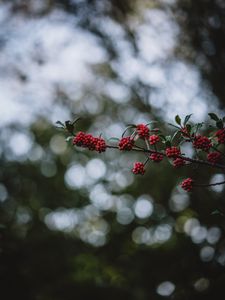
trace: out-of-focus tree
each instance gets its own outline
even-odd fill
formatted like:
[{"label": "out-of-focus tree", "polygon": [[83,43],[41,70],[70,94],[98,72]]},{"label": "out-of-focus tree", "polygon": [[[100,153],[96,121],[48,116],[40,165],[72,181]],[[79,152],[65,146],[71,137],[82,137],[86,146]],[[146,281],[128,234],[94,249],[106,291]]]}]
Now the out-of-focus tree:
[{"label": "out-of-focus tree", "polygon": [[[205,182],[225,176],[209,169],[190,168],[186,171],[174,170],[164,164],[160,166],[152,165],[145,177],[135,178],[129,171],[138,154],[120,155],[110,151],[100,156],[84,151],[75,151],[66,145],[63,134],[57,131],[52,124],[58,116],[72,119],[76,113],[83,117],[75,129],[101,133],[107,138],[113,135],[119,137],[127,123],[142,121],[146,122],[150,119],[163,120],[165,112],[181,106],[179,100],[190,88],[195,91],[185,100],[199,96],[215,102],[215,95],[223,102],[222,91],[224,87],[221,74],[213,66],[222,66],[222,41],[218,51],[221,55],[207,55],[211,46],[203,43],[199,35],[206,32],[194,23],[208,24],[209,9],[206,5],[203,11],[197,8],[204,1],[182,1],[171,4],[167,1],[87,1],[3,1],[4,30],[1,34],[2,53],[11,53],[13,46],[16,56],[2,54],[1,64],[2,68],[1,77],[12,84],[16,91],[25,86],[26,90],[18,96],[21,100],[38,106],[39,99],[43,106],[28,121],[9,124],[1,130],[0,209],[1,236],[0,271],[1,292],[5,300],[19,297],[26,299],[96,299],[162,299],[166,296],[175,299],[210,299],[224,293],[224,271],[225,259],[224,236],[224,189],[196,190],[189,196],[175,187],[181,176],[198,176]],[[30,48],[25,44],[24,53],[17,52],[15,45],[8,46],[12,40],[16,40],[16,28],[26,22],[34,25],[36,21],[50,22],[51,28],[45,26],[50,42],[55,20],[62,24],[69,22],[69,30],[59,27],[58,39],[65,33],[72,39],[71,31],[77,38],[84,37],[81,43],[94,39],[98,49],[92,54],[90,44],[80,50],[80,55],[87,54],[88,71],[81,74],[82,80],[55,76],[56,68],[52,69],[61,53],[50,52],[56,61],[52,62],[47,46],[41,44],[39,35]],[[208,82],[208,87],[196,75],[196,70],[192,73],[176,53],[174,49],[194,63],[193,69],[199,65]],[[222,24],[218,30],[212,31],[210,37],[214,41],[222,31]],[[81,67],[73,63],[78,61],[72,56],[70,65],[79,72]],[[215,1],[220,8],[220,21],[223,25],[222,2]],[[179,99],[169,106],[167,97]],[[192,110],[198,111],[198,100],[192,104]],[[59,71],[64,74],[72,70],[67,66]],[[30,32],[26,29],[20,36],[21,40]],[[40,90],[50,97],[43,100]],[[196,77],[196,86],[201,83],[201,90],[192,84]],[[179,37],[185,37],[184,42],[179,44]],[[70,42],[62,40],[63,47]],[[213,16],[209,24],[216,23]],[[25,120],[32,113],[28,110]],[[181,21],[179,28],[175,20]],[[165,131],[170,130],[163,124]],[[179,92],[175,93],[174,85]]]}]

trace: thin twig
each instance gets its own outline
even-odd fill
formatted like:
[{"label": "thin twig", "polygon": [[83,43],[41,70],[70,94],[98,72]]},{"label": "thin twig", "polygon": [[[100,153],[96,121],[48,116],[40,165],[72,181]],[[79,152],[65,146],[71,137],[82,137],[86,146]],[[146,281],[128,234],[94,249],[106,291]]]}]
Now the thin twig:
[{"label": "thin twig", "polygon": [[[180,155],[175,157],[180,158],[186,161],[192,162],[193,163],[205,165],[210,167],[217,168],[225,170],[225,165],[217,164],[218,163],[213,163],[203,160],[191,158]],[[166,157],[166,155],[165,153],[153,150],[150,150],[137,146],[130,151],[133,151],[145,153],[151,153],[149,154],[155,153],[160,154]],[[116,149],[118,149],[118,146],[115,146],[107,145],[107,148]]]},{"label": "thin twig", "polygon": [[205,187],[213,186],[225,184],[225,181],[221,181],[223,182],[219,182],[210,184],[194,184],[196,183],[193,184],[194,186]]}]

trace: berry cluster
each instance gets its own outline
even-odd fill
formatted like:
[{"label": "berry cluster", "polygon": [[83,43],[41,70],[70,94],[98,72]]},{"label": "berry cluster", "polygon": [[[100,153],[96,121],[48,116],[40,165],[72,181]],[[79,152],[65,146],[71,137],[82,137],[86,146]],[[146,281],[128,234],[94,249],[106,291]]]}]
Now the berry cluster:
[{"label": "berry cluster", "polygon": [[221,153],[214,151],[216,152],[212,152],[207,155],[207,160],[212,163],[214,164],[220,162],[222,157]]},{"label": "berry cluster", "polygon": [[153,154],[149,154],[151,155],[149,156],[151,160],[155,162],[159,162],[163,160],[163,155],[160,153],[151,153]]},{"label": "berry cluster", "polygon": [[148,125],[142,124],[138,124],[136,127],[136,128],[138,135],[141,139],[145,139],[149,137],[150,130],[149,129],[147,126]]},{"label": "berry cluster", "polygon": [[212,144],[209,138],[205,136],[200,135],[196,135],[198,136],[195,136],[193,143],[193,145],[196,149],[200,149],[204,151],[208,152],[212,145]]},{"label": "berry cluster", "polygon": [[137,175],[140,174],[140,175],[144,175],[145,172],[144,165],[142,162],[135,162],[133,167],[132,172]]},{"label": "berry cluster", "polygon": [[166,149],[166,156],[169,158],[176,158],[176,157],[181,155],[181,153],[180,149],[174,146],[171,147],[167,148]]},{"label": "berry cluster", "polygon": [[150,145],[154,145],[160,141],[160,139],[158,135],[152,135],[149,137],[149,141]]},{"label": "berry cluster", "polygon": [[106,143],[104,139],[100,137],[94,137],[94,136],[90,134],[85,134],[87,133],[81,131],[77,133],[73,139],[73,145],[75,145],[81,147],[87,148],[90,150],[95,150],[99,152],[100,153],[105,151],[106,149]]},{"label": "berry cluster", "polygon": [[215,135],[218,139],[218,143],[221,144],[225,144],[225,129],[223,128],[224,129],[219,129],[215,134]]},{"label": "berry cluster", "polygon": [[121,139],[120,140],[118,146],[119,150],[124,151],[122,150],[126,150],[128,151],[132,150],[132,149],[134,145],[134,139],[129,136],[130,137],[124,137]]},{"label": "berry cluster", "polygon": [[186,163],[187,162],[183,159],[181,158],[177,158],[173,160],[173,166],[176,168],[178,168],[185,165]]},{"label": "berry cluster", "polygon": [[[102,137],[95,137],[92,135],[81,131],[74,135],[74,128],[72,131],[66,126],[69,121],[64,124],[58,121],[57,123],[61,124],[62,128],[67,130],[72,136],[68,137],[73,139],[73,145],[86,148],[90,150],[94,150],[100,153],[106,151],[106,148],[115,148],[121,151],[130,151],[132,150],[143,154],[148,157],[145,163],[139,162],[135,162],[132,169],[133,174],[138,175],[144,175],[147,164],[151,161],[157,163],[161,162],[165,156],[171,161],[175,169],[186,165],[197,164],[220,168],[225,170],[225,165],[221,164],[225,141],[225,130],[224,125],[225,121],[225,117],[221,119],[213,113],[209,113],[212,120],[216,121],[217,131],[212,135],[212,139],[199,133],[199,130],[204,123],[193,124],[188,123],[191,115],[186,116],[183,122],[179,116],[175,116],[176,126],[176,131],[173,136],[164,136],[158,128],[149,128],[147,124],[129,125],[116,145],[107,145],[105,141]],[[195,149],[204,151],[206,153],[201,153],[201,160],[198,156],[198,151],[195,151],[196,156],[192,157],[188,157],[181,153],[180,145],[185,142],[190,142]],[[186,191],[191,191],[193,187],[193,179],[187,178],[181,183],[181,187]],[[129,136],[123,136],[128,129],[130,130],[133,128]],[[199,184],[202,186],[209,186],[213,184]],[[225,181],[217,184],[225,184]],[[199,185],[195,182],[194,186]]]},{"label": "berry cluster", "polygon": [[189,178],[188,178],[184,180],[183,180],[181,184],[181,186],[185,191],[190,192],[192,190],[193,186],[193,179]]}]

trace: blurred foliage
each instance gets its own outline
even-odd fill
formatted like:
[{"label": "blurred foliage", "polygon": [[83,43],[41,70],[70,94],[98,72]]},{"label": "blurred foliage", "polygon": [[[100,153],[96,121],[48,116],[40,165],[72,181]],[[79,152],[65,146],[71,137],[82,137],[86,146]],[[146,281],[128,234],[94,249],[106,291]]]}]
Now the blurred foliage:
[{"label": "blurred foliage", "polygon": [[[0,280],[2,298],[6,300],[18,297],[22,299],[58,300],[83,299],[127,299],[131,300],[164,299],[224,299],[225,241],[224,237],[225,191],[196,189],[190,196],[175,188],[181,177],[194,176],[203,182],[209,182],[214,175],[224,176],[205,167],[198,168],[194,166],[184,170],[175,170],[165,163],[152,165],[144,177],[134,177],[130,173],[132,162],[139,157],[135,153],[121,154],[111,151],[99,155],[73,148],[65,142],[63,132],[57,131],[45,114],[40,113],[28,128],[14,122],[0,131],[1,148],[0,165]],[[167,1],[72,0],[50,1],[19,1],[0,1],[9,6],[12,16],[19,15],[25,18],[48,17],[51,11],[57,9],[80,18],[77,26],[94,34],[107,54],[107,61],[90,65],[90,70],[96,77],[93,86],[84,86],[77,102],[59,85],[55,87],[55,98],[54,105],[73,114],[82,112],[82,118],[77,125],[76,129],[100,133],[117,123],[111,130],[117,132],[138,115],[145,120],[152,119],[164,123],[159,108],[152,107],[147,100],[154,88],[138,78],[129,83],[125,82],[111,65],[121,55],[115,40],[100,29],[99,22],[107,16],[122,27],[125,39],[134,55],[142,59],[138,51],[135,24],[142,19],[141,11],[158,7],[170,14],[173,10],[174,17],[181,25],[177,53],[199,67],[202,73],[202,87],[207,85],[223,106],[225,97],[223,80],[225,67],[224,52],[224,1],[178,1],[170,6]],[[108,81],[123,85],[129,92],[129,102],[113,102],[113,95],[106,95],[101,89]],[[22,153],[18,152],[21,145],[28,140],[28,150]],[[97,109],[79,109],[83,105],[91,107],[97,98]],[[26,70],[22,70],[25,74],[21,79],[27,81]],[[165,125],[161,125],[164,131],[171,130]],[[40,63],[44,62],[40,56]]]}]

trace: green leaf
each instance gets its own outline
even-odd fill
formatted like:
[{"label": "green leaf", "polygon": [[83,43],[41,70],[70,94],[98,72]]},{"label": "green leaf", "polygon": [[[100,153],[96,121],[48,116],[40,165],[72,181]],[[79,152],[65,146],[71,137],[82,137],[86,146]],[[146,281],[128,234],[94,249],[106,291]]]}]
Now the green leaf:
[{"label": "green leaf", "polygon": [[171,142],[173,142],[173,141],[178,134],[180,134],[180,131],[176,131],[173,135],[171,139]]},{"label": "green leaf", "polygon": [[189,134],[191,132],[192,126],[190,124],[186,124],[186,126],[185,126]]},{"label": "green leaf", "polygon": [[217,121],[219,121],[219,117],[214,113],[208,113],[208,114],[212,120]]},{"label": "green leaf", "polygon": [[185,117],[183,125],[186,126],[187,123],[192,115],[193,114],[190,114]]},{"label": "green leaf", "polygon": [[147,125],[147,126],[154,123],[158,123],[158,121],[153,121],[155,120],[151,121],[145,125]]},{"label": "green leaf", "polygon": [[176,123],[179,125],[181,125],[181,119],[179,115],[176,115],[175,118]]},{"label": "green leaf", "polygon": [[171,141],[171,136],[169,135],[170,136],[165,136],[165,140],[168,141],[172,142]]},{"label": "green leaf", "polygon": [[122,136],[123,138],[128,129],[132,128],[136,128],[136,125],[132,124],[131,124],[127,125],[127,126],[123,133],[122,132]]},{"label": "green leaf", "polygon": [[166,141],[166,137],[162,134],[159,134],[159,138],[160,136],[162,140]]},{"label": "green leaf", "polygon": [[73,136],[70,136],[65,139],[67,141],[65,142],[70,142],[73,138]]},{"label": "green leaf", "polygon": [[107,141],[114,140],[118,142],[120,139],[115,137],[110,137],[112,138],[107,139]]},{"label": "green leaf", "polygon": [[210,214],[213,215],[219,215],[224,216],[224,214],[220,211],[217,209],[215,210]]},{"label": "green leaf", "polygon": [[61,121],[57,121],[56,124],[61,125],[63,128],[64,126],[64,125]]},{"label": "green leaf", "polygon": [[220,118],[216,123],[217,128],[222,129],[223,127],[223,122]]},{"label": "green leaf", "polygon": [[179,129],[181,128],[173,124],[169,123],[167,124],[177,129]]}]

